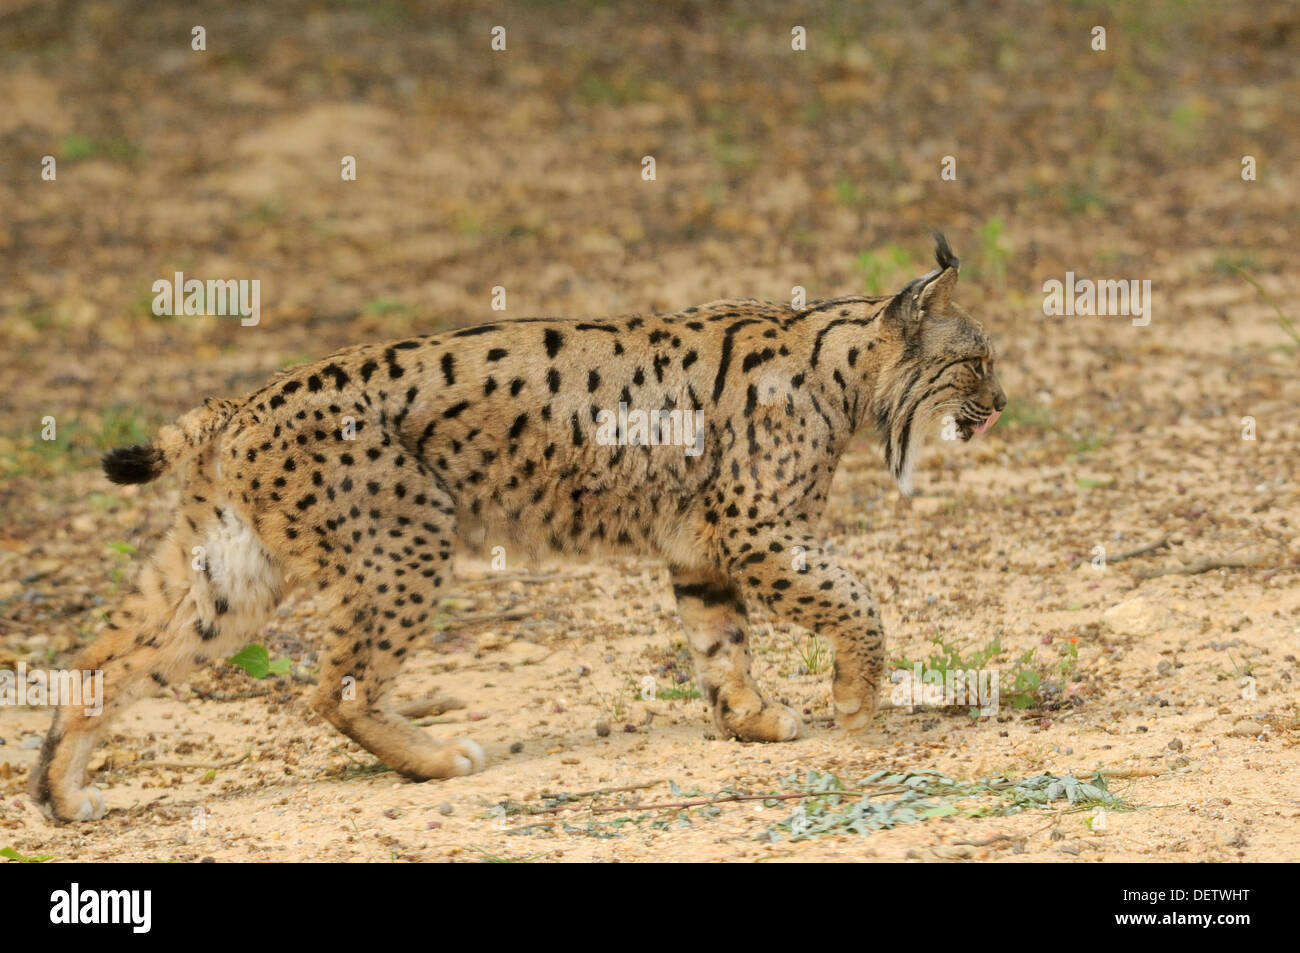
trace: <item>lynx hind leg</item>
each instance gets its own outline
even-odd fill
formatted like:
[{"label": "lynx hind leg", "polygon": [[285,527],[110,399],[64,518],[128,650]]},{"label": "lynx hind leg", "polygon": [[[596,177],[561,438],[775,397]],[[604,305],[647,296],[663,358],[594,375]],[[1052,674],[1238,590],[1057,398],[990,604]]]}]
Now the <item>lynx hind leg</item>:
[{"label": "lynx hind leg", "polygon": [[313,707],[324,718],[395,771],[414,780],[442,779],[477,772],[485,766],[485,755],[478,744],[468,739],[438,741],[392,710],[387,699],[393,680],[417,639],[428,634],[428,622],[451,564],[451,506],[435,501],[433,513],[414,510],[390,498],[391,522],[383,520],[376,544],[320,570],[339,579],[333,588],[335,604],[330,611],[330,632]]},{"label": "lynx hind leg", "polygon": [[95,704],[60,705],[29,781],[29,792],[47,814],[60,821],[94,821],[105,814],[105,803],[98,789],[85,786],[86,763],[111,720],[139,698],[160,691],[198,667],[232,654],[253,638],[282,598],[283,575],[251,527],[229,505],[211,504],[205,497],[201,506],[192,502],[142,571],[134,589],[109,617],[106,631],[71,663],[72,671],[102,673],[102,695]]},{"label": "lynx hind leg", "polygon": [[792,740],[800,734],[801,720],[796,712],[784,705],[769,703],[762,698],[750,674],[749,632],[746,611],[738,589],[722,573],[672,569],[673,588],[686,633],[702,695],[711,711],[717,726],[725,735],[747,741],[775,742]]}]

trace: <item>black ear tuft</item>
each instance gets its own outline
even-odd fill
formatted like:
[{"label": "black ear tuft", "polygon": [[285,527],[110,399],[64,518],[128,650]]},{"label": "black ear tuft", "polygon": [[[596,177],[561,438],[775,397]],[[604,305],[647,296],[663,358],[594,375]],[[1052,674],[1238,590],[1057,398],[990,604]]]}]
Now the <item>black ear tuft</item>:
[{"label": "black ear tuft", "polygon": [[940,268],[945,270],[949,268],[959,269],[960,261],[953,252],[945,236],[937,230],[933,230],[932,234],[936,243],[936,259]]}]

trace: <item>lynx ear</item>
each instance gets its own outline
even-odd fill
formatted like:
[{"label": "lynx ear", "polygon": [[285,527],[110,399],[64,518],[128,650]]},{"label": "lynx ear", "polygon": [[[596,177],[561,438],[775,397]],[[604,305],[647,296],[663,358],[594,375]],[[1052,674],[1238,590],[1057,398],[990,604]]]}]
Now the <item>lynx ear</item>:
[{"label": "lynx ear", "polygon": [[891,301],[885,319],[900,331],[905,341],[912,343],[918,341],[925,315],[946,310],[952,299],[958,275],[959,259],[955,256],[942,233],[935,231],[937,269],[908,283]]},{"label": "lynx ear", "polygon": [[957,281],[960,263],[942,233],[934,230],[933,234],[936,244],[936,260],[940,269],[924,277],[918,300],[919,309],[923,314],[946,310],[951,303]]}]

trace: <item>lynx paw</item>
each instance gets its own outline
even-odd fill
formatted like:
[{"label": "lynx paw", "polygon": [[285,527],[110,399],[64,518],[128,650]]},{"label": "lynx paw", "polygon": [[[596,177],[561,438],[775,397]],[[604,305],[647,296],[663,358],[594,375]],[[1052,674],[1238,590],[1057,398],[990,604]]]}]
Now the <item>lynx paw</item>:
[{"label": "lynx paw", "polygon": [[89,786],[73,791],[70,795],[41,803],[41,810],[44,815],[55,820],[67,822],[87,822],[101,819],[106,814],[106,806],[102,795],[98,788]]}]

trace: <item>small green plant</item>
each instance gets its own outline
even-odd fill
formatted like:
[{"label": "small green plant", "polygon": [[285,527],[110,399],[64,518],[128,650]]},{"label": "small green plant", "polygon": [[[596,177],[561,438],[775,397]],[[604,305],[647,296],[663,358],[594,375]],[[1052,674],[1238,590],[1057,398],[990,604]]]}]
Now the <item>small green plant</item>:
[{"label": "small green plant", "polygon": [[[983,669],[988,661],[1002,654],[1003,650],[999,639],[992,640],[982,649],[973,650],[968,657],[963,657],[960,647],[946,643],[936,628],[932,644],[938,649],[927,659],[922,661],[923,668],[945,674],[950,671],[966,671]],[[913,669],[914,661],[898,659],[894,663],[895,669]]]},{"label": "small green plant", "polygon": [[1243,268],[1234,266],[1236,271],[1255,289],[1274,310],[1280,327],[1290,336],[1297,346],[1300,346],[1300,332],[1293,321],[1280,307],[1276,302],[1261,286],[1258,281]]},{"label": "small green plant", "polygon": [[402,302],[390,299],[376,298],[367,303],[363,310],[366,315],[384,315],[392,313],[403,313],[408,310],[407,306]]},{"label": "small green plant", "polygon": [[1113,432],[1102,434],[1094,431],[1090,431],[1072,439],[1071,455],[1080,455],[1092,452],[1105,446],[1113,436]]},{"label": "small green plant", "polygon": [[640,690],[632,674],[630,666],[624,670],[622,684],[607,694],[597,689],[595,691],[599,706],[607,722],[616,723],[625,721],[628,713],[628,697],[640,698]]},{"label": "small green plant", "polygon": [[[1066,644],[1066,651],[1065,656],[1058,664],[1058,668],[1060,672],[1062,679],[1067,679],[1077,665],[1078,659],[1078,649],[1079,641],[1078,637],[1070,637]],[[1083,608],[1080,604],[1079,608]]]},{"label": "small green plant", "polygon": [[1235,250],[1218,255],[1213,259],[1212,267],[1215,272],[1226,275],[1236,274],[1240,271],[1248,269],[1254,269],[1258,267],[1258,259],[1252,253]]},{"label": "small green plant", "polygon": [[840,178],[835,184],[836,199],[840,204],[851,207],[864,204],[866,200],[865,194],[856,182],[848,178]]},{"label": "small green plant", "polygon": [[994,216],[978,229],[977,234],[981,242],[976,251],[974,276],[978,278],[987,277],[1000,285],[1005,282],[1007,261],[1009,257],[1009,251],[1001,244],[1000,240],[1005,229],[1000,217]]},{"label": "small green plant", "polygon": [[12,847],[0,848],[0,856],[12,861],[23,863],[42,863],[52,859],[53,855],[43,855],[27,856],[22,854]]},{"label": "small green plant", "polygon": [[1216,680],[1220,681],[1231,680],[1252,676],[1255,670],[1257,663],[1249,660],[1243,663],[1238,663],[1230,651],[1225,652],[1233,666],[1232,670],[1227,672],[1222,671],[1216,672]]},{"label": "small green plant", "polygon": [[1026,709],[1041,703],[1042,676],[1032,666],[1035,653],[1032,647],[1014,661],[1011,684],[1012,693],[1008,700],[1015,709]]},{"label": "small green plant", "polygon": [[1004,411],[1000,423],[1004,426],[1020,427],[1048,432],[1054,430],[1055,426],[1050,410],[1040,403],[1013,397]]},{"label": "small green plant", "polygon": [[584,101],[593,105],[602,104],[616,106],[622,106],[645,97],[640,80],[633,76],[624,75],[609,77],[588,73],[581,80],[578,92]]},{"label": "small green plant", "polygon": [[827,645],[816,635],[811,635],[804,643],[796,648],[796,654],[801,664],[801,671],[806,674],[818,674],[828,671],[831,667],[833,660],[832,654]]},{"label": "small green plant", "polygon": [[229,659],[229,663],[241,669],[252,678],[261,679],[271,675],[282,675],[290,669],[291,661],[288,657],[281,657],[271,660],[267,649],[258,643],[248,646]]},{"label": "small green plant", "polygon": [[1206,110],[1204,106],[1199,100],[1190,99],[1175,107],[1170,114],[1170,122],[1174,132],[1174,139],[1185,145],[1189,145],[1196,141],[1206,117]]},{"label": "small green plant", "polygon": [[101,429],[96,438],[96,445],[101,451],[124,445],[147,443],[151,436],[151,429],[145,419],[132,407],[115,403],[105,410],[101,416]]},{"label": "small green plant", "polygon": [[1091,208],[1105,210],[1107,206],[1105,199],[1089,185],[1069,184],[1063,190],[1067,210],[1073,213],[1084,212]]},{"label": "small green plant", "polygon": [[61,149],[63,161],[76,162],[94,158],[105,158],[113,161],[132,162],[140,156],[140,147],[131,141],[117,137],[104,140],[97,140],[81,134],[70,134],[63,139]]},{"label": "small green plant", "polygon": [[116,541],[106,544],[106,548],[112,551],[115,556],[114,565],[110,566],[107,573],[110,581],[112,590],[116,592],[126,581],[128,567],[131,559],[137,551],[133,545],[122,541]]},{"label": "small green plant", "polygon": [[864,251],[858,257],[858,266],[863,276],[864,284],[868,295],[881,295],[886,287],[893,287],[886,281],[892,281],[894,276],[906,273],[912,267],[912,259],[908,252],[896,244],[891,244],[878,251]]},{"label": "small green plant", "polygon": [[[982,648],[971,651],[969,655],[964,655],[960,647],[945,642],[936,631],[933,644],[936,648],[929,657],[920,663],[924,671],[937,673],[946,680],[949,672],[957,673],[982,670],[1005,652],[999,639],[993,639]],[[1010,691],[1008,701],[1017,709],[1029,708],[1042,702],[1043,677],[1035,666],[1035,652],[1032,648],[1011,661],[1011,666],[1000,679],[1000,692]],[[892,664],[898,670],[913,670],[916,661],[896,658]],[[971,709],[972,717],[978,713],[978,709]],[[1004,681],[1004,677],[1009,677],[1009,687]]]},{"label": "small green plant", "polygon": [[87,136],[79,134],[70,134],[64,138],[62,145],[63,160],[72,162],[85,160],[93,156],[96,151],[95,141]]},{"label": "small green plant", "polygon": [[[801,779],[795,774],[782,780],[783,788],[806,794],[790,816],[767,829],[767,838],[775,842],[788,835],[791,842],[827,834],[863,833],[960,813],[969,816],[1008,816],[1028,810],[1053,809],[1058,802],[1066,801],[1068,813],[1101,808],[1116,812],[1133,811],[1135,807],[1110,791],[1100,770],[1085,782],[1071,773],[1061,776],[1047,773],[1017,780],[998,775],[963,783],[936,771],[906,772],[877,771],[848,788],[833,773],[811,770]],[[961,802],[978,799],[986,803],[965,805]],[[892,800],[883,799],[884,794],[898,795]]]},{"label": "small green plant", "polygon": [[264,225],[276,222],[281,217],[281,208],[277,202],[269,201],[262,201],[254,208],[241,216],[240,221],[247,224],[258,225]]}]

